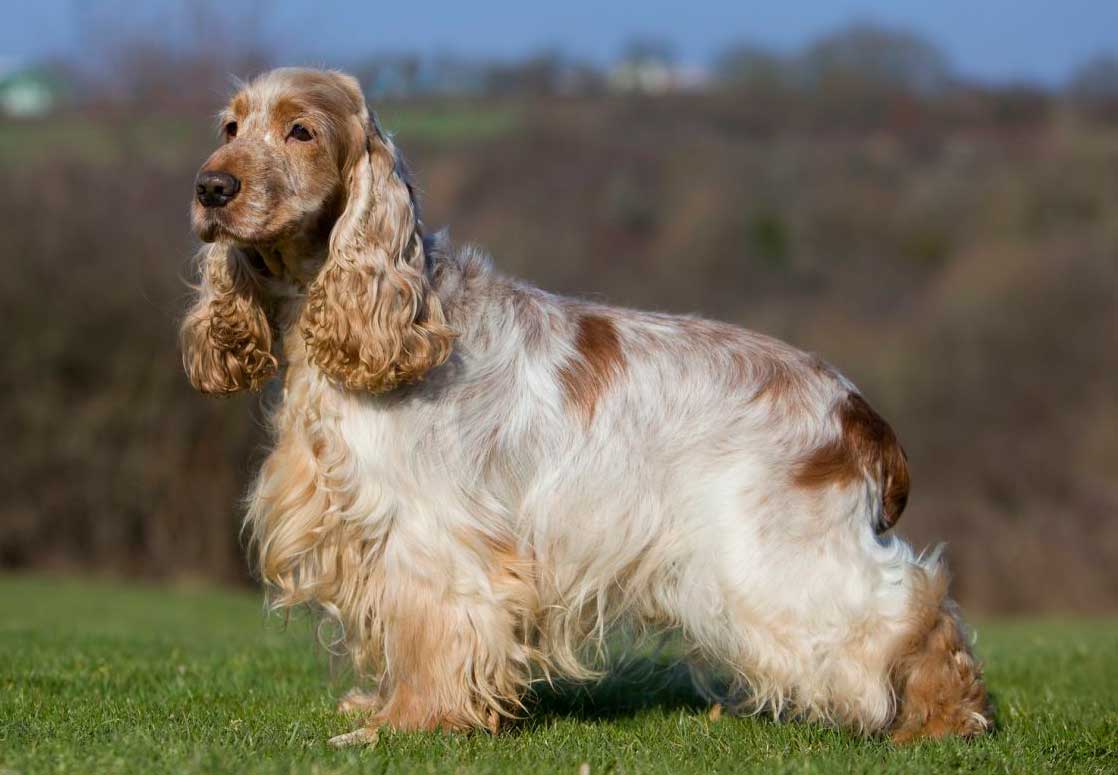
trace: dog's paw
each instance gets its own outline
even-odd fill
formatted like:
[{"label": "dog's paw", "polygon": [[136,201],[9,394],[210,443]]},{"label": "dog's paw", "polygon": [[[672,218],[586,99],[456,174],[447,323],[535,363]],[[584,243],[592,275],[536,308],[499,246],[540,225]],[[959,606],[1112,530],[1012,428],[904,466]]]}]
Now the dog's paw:
[{"label": "dog's paw", "polygon": [[355,688],[346,693],[339,701],[336,706],[337,712],[342,714],[373,713],[378,709],[381,703],[375,694],[362,691]]},{"label": "dog's paw", "polygon": [[328,741],[329,745],[336,748],[341,748],[362,745],[372,745],[376,743],[379,735],[377,728],[365,727],[343,734],[332,737]]}]

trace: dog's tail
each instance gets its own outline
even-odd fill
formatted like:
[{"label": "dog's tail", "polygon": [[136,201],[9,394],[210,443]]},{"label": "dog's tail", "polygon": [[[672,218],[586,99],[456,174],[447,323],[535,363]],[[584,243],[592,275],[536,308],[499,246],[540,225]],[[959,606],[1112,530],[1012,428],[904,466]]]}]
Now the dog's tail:
[{"label": "dog's tail", "polygon": [[870,477],[877,481],[881,495],[880,509],[875,510],[874,529],[879,533],[886,531],[898,521],[907,503],[910,485],[907,457],[891,427],[859,394],[851,392],[838,402],[835,408],[841,428],[841,434],[831,442],[818,448],[802,461],[795,474],[796,483],[802,486],[816,486],[860,480]]}]

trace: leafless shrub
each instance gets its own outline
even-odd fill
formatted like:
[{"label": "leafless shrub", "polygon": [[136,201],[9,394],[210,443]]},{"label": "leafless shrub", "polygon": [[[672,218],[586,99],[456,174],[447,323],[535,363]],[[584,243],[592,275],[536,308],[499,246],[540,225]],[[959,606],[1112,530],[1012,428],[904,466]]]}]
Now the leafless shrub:
[{"label": "leafless shrub", "polygon": [[[719,95],[657,99],[536,100],[519,106],[524,120],[497,137],[398,137],[416,163],[432,225],[451,224],[458,241],[477,241],[493,251],[498,265],[557,291],[595,295],[625,304],[721,317],[775,334],[822,353],[854,378],[897,428],[913,460],[913,502],[900,527],[921,540],[949,539],[963,599],[985,609],[1114,609],[1118,604],[1113,568],[1118,560],[1118,486],[1116,298],[1118,142],[1112,125],[1054,113],[1045,98],[1008,120],[998,111],[1003,94],[969,93],[888,103],[879,116],[827,114],[825,104],[786,93],[755,101]],[[211,142],[207,115],[217,100],[207,98],[205,110],[168,101],[163,119],[143,106],[64,116],[17,127],[27,137],[51,137],[72,121],[79,138],[41,155],[5,156],[0,201],[0,254],[5,259],[0,304],[6,315],[4,359],[0,359],[0,422],[6,441],[0,453],[0,566],[74,567],[130,573],[244,578],[237,539],[238,501],[260,439],[249,399],[207,401],[189,392],[174,344],[191,244],[185,215],[193,172]],[[461,105],[443,102],[437,115],[452,116]],[[508,108],[491,103],[471,103],[469,110]]]}]

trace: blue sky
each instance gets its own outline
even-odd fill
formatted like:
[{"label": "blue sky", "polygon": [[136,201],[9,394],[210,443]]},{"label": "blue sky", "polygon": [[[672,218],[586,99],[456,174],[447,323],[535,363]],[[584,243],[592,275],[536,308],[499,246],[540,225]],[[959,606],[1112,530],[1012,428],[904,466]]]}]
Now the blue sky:
[{"label": "blue sky", "polygon": [[[294,63],[338,63],[376,51],[418,50],[429,54],[442,49],[460,54],[513,57],[551,46],[598,61],[607,61],[634,35],[671,40],[682,60],[704,64],[723,45],[742,38],[791,52],[824,31],[854,20],[869,20],[912,27],[937,43],[964,74],[991,81],[1024,79],[1057,84],[1084,58],[1103,51],[1118,52],[1118,0],[873,0],[822,2],[754,2],[726,0],[611,2],[604,0],[433,2],[357,0],[231,0],[214,4],[241,18],[251,6],[267,10],[264,38],[274,44],[280,59]],[[0,15],[0,57],[22,60],[75,51],[84,45],[76,10],[94,8],[102,15],[117,11],[122,24],[139,28],[151,20],[183,19],[183,5],[169,0],[140,3],[114,0],[5,0]]]}]

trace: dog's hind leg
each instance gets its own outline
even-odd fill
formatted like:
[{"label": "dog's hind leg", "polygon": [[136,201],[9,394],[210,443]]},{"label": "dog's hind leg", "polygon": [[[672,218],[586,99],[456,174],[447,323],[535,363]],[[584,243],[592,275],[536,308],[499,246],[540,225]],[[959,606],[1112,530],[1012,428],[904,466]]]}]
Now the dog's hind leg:
[{"label": "dog's hind leg", "polygon": [[792,491],[756,501],[737,541],[722,541],[721,574],[724,584],[726,635],[700,644],[731,669],[735,677],[732,710],[754,710],[823,721],[868,735],[892,729],[897,740],[949,734],[974,735],[988,727],[990,714],[978,666],[970,652],[953,605],[946,596],[947,577],[936,559],[919,559],[900,538],[875,536],[873,521],[865,518],[866,504],[877,496],[857,484],[824,491]]},{"label": "dog's hind leg", "polygon": [[911,600],[909,630],[896,653],[890,672],[898,704],[890,732],[894,740],[900,742],[951,735],[976,736],[988,730],[993,724],[993,712],[982,677],[982,671],[969,646],[966,627],[960,619],[957,606],[947,595],[948,576],[941,567],[936,566],[918,571]]}]

